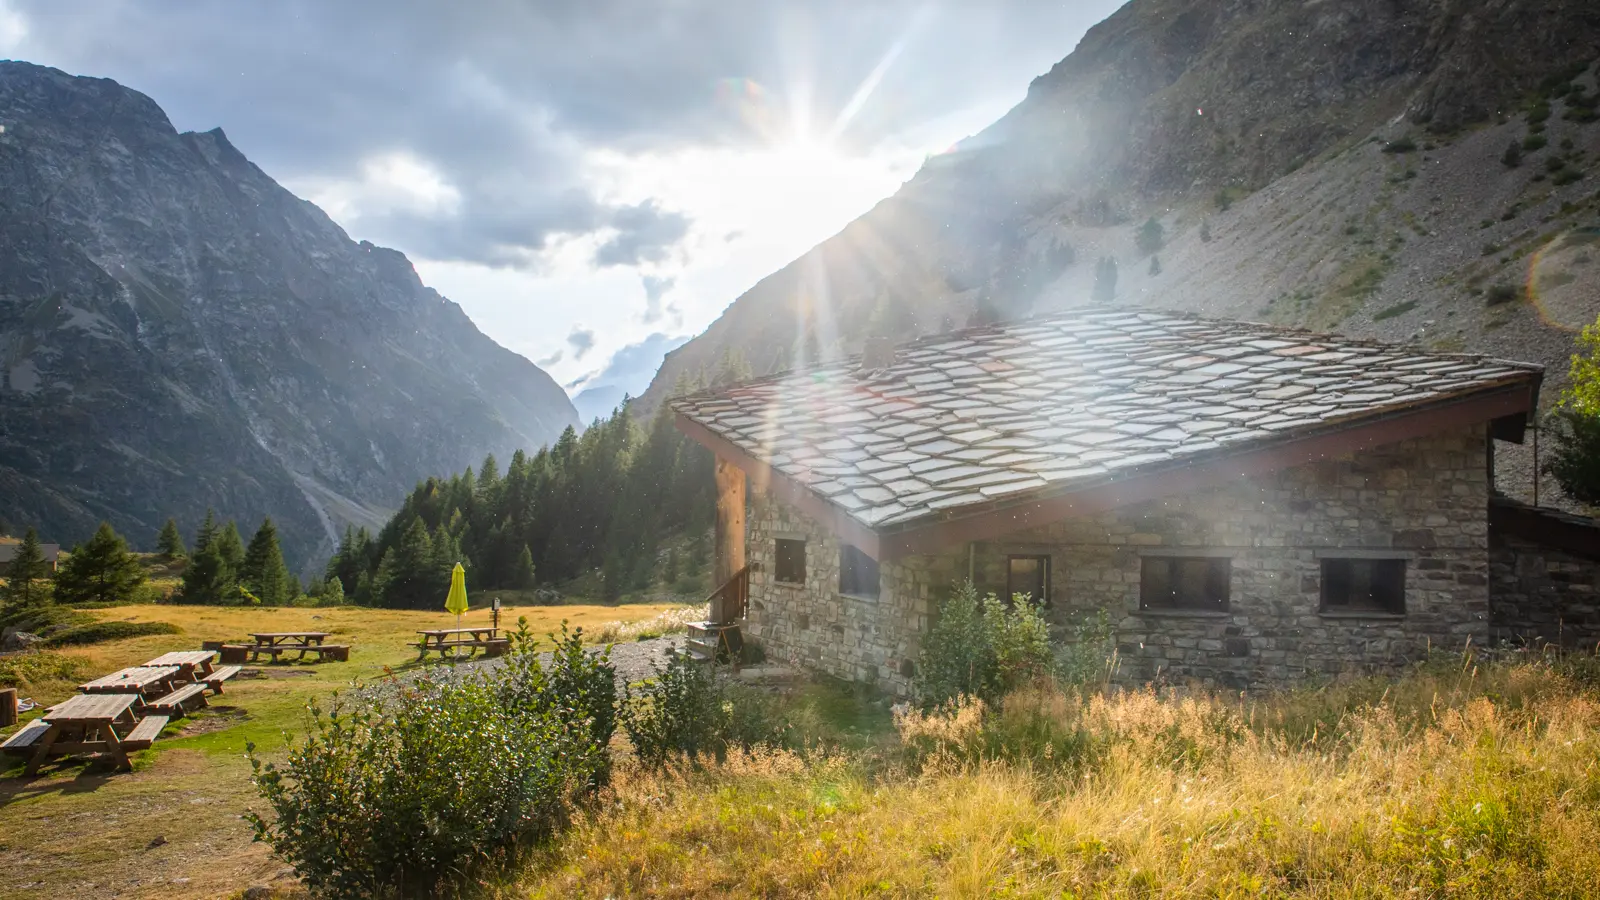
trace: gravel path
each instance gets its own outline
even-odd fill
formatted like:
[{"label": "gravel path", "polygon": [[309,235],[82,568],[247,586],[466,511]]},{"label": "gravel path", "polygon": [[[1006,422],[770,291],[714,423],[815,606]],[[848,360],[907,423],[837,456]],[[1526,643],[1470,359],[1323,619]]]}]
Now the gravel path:
[{"label": "gravel path", "polygon": [[[618,687],[650,677],[654,674],[657,668],[665,668],[671,652],[683,644],[683,635],[670,635],[646,640],[611,645],[610,661],[615,667]],[[472,673],[492,671],[503,666],[506,658],[480,658],[448,667],[437,665],[407,672],[399,677],[403,680],[413,678],[424,672],[460,678]],[[386,691],[386,682],[376,682],[365,687],[357,694],[376,699]],[[541,663],[549,664],[551,652],[540,653]],[[600,652],[597,647],[589,649],[590,653]]]}]

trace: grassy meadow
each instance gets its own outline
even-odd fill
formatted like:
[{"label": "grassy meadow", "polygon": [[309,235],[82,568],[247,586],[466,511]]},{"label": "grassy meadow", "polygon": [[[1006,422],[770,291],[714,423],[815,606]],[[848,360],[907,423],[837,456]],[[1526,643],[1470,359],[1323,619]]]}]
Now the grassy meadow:
[{"label": "grassy meadow", "polygon": [[1011,695],[997,711],[967,706],[938,714],[881,716],[883,739],[858,752],[766,750],[656,775],[624,769],[607,798],[554,848],[497,893],[505,897],[1038,897],[1575,898],[1600,896],[1600,698],[1585,681],[1545,664],[1480,665],[1470,661],[1424,668],[1397,682],[1377,679],[1252,699],[1214,693],[1080,693],[1047,687]]},{"label": "grassy meadow", "polygon": [[[50,705],[73,694],[78,683],[175,649],[197,649],[204,640],[242,640],[250,632],[316,630],[333,633],[329,641],[352,645],[351,661],[250,666],[258,677],[235,677],[203,713],[174,722],[152,749],[135,755],[135,772],[114,774],[100,766],[74,763],[46,768],[39,778],[24,779],[16,757],[0,757],[0,897],[148,896],[177,898],[226,896],[254,885],[293,885],[292,873],[252,839],[240,813],[258,803],[243,753],[247,741],[274,753],[284,746],[284,734],[300,732],[308,699],[327,697],[356,681],[416,668],[415,630],[453,626],[456,618],[446,613],[358,608],[258,608],[138,605],[85,611],[99,621],[166,622],[180,629],[179,634],[157,634],[0,659],[0,679],[18,684],[22,695]],[[638,604],[622,606],[572,605],[502,609],[503,627],[525,615],[535,635],[557,630],[563,620],[587,633],[614,632],[678,611],[677,606]],[[488,624],[490,611],[476,608],[464,616],[464,625]]]}]

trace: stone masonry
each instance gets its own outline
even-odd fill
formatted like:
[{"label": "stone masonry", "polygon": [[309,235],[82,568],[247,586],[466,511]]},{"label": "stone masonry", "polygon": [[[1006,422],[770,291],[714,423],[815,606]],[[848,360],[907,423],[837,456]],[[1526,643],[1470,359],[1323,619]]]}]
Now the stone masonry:
[{"label": "stone masonry", "polygon": [[1506,534],[1494,534],[1490,553],[1493,605],[1493,628],[1496,638],[1520,643],[1547,644],[1592,651],[1600,645],[1600,528],[1595,528],[1596,552],[1586,557]]},{"label": "stone masonry", "polygon": [[[754,564],[747,631],[774,660],[790,661],[846,679],[870,682],[902,695],[912,688],[919,644],[941,600],[958,580],[972,579],[982,592],[1002,593],[1007,555],[1048,555],[1051,559],[1050,619],[1061,625],[1084,613],[1104,609],[1115,628],[1123,682],[1162,680],[1241,688],[1286,684],[1302,678],[1397,666],[1434,648],[1456,649],[1490,640],[1487,437],[1484,426],[1474,426],[1241,481],[1191,495],[1167,497],[883,566],[879,598],[846,597],[838,594],[838,538],[796,510],[769,497],[753,494],[746,552]],[[1138,604],[1141,553],[1228,557],[1231,569],[1228,611],[1141,611]],[[1320,612],[1320,558],[1372,556],[1407,560],[1404,614]],[[775,584],[771,575],[775,540],[781,536],[806,540],[806,583],[796,586]]]}]

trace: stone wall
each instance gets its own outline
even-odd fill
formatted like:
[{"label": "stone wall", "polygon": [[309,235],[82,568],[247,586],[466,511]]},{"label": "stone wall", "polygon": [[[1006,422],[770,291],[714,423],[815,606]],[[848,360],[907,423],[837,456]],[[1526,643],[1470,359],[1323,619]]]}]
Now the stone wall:
[{"label": "stone wall", "polygon": [[1493,604],[1492,627],[1495,638],[1516,643],[1555,644],[1570,648],[1594,650],[1600,643],[1600,559],[1600,528],[1596,529],[1595,553],[1587,557],[1505,533],[1494,533],[1490,553]]},{"label": "stone wall", "polygon": [[[982,591],[1002,593],[1007,555],[1048,555],[1052,560],[1050,616],[1059,626],[1083,613],[1104,609],[1115,627],[1123,681],[1174,680],[1240,688],[1291,682],[1306,676],[1394,666],[1436,647],[1453,648],[1489,640],[1486,434],[1474,427],[1376,449],[1351,458],[1298,467],[1191,495],[1168,497],[1085,518],[1072,519],[929,557],[917,557],[883,567],[881,596],[874,600],[840,597],[837,590],[838,540],[791,508],[763,497],[754,497],[748,553],[762,568],[753,577],[749,632],[775,657],[904,693],[909,689],[921,633],[954,581],[971,577]],[[1162,549],[1231,559],[1230,604],[1226,612],[1139,610],[1140,558]],[[1406,558],[1406,609],[1404,615],[1320,613],[1320,557],[1345,554]],[[773,540],[783,535],[807,540],[807,583],[802,587],[775,586],[770,578]]]}]

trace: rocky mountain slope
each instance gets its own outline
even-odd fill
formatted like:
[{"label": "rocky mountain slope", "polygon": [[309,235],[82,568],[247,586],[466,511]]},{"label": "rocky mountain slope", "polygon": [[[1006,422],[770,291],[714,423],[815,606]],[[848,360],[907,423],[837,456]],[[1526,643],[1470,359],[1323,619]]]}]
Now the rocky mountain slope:
[{"label": "rocky mountain slope", "polygon": [[908,339],[987,317],[1018,317],[1094,301],[1096,278],[1108,257],[1118,262],[1113,302],[1283,323],[1544,362],[1554,387],[1563,379],[1576,328],[1600,315],[1600,145],[1594,64],[1600,55],[1600,7],[1587,0],[1134,0],[1088,34],[1072,54],[1031,85],[1026,99],[995,125],[927,164],[899,193],[736,300],[704,334],[670,355],[642,402],[652,408],[683,375],[714,369],[735,348],[760,372],[857,351],[869,334]]},{"label": "rocky mountain slope", "polygon": [[250,527],[270,513],[292,560],[307,565],[345,522],[377,524],[421,476],[459,470],[493,453],[540,446],[577,421],[573,406],[549,375],[479,332],[459,307],[423,285],[401,253],[352,240],[319,209],[284,190],[233,147],[221,131],[179,134],[153,100],[108,80],[81,78],[21,62],[0,62],[0,514],[13,525],[35,524],[47,538],[68,543],[86,537],[103,517],[138,544],[150,543],[167,515],[191,529],[208,506]]}]

